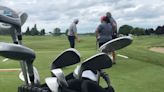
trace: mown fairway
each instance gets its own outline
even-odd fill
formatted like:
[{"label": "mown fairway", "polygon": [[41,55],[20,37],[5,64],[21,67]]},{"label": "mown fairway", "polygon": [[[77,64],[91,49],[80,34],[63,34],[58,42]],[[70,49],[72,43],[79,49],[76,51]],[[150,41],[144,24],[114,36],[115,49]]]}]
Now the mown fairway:
[{"label": "mown fairway", "polygon": [[[149,50],[150,47],[157,46],[164,47],[164,36],[141,36],[139,37],[134,37],[134,39],[133,44],[121,50],[117,51],[117,53],[128,56],[129,58],[130,59],[126,59],[119,57],[117,57],[117,64],[112,66],[112,68],[104,70],[110,75],[113,87],[115,88],[116,92],[163,92],[164,90],[164,54],[154,52],[150,51]],[[66,37],[64,36],[57,37],[49,36],[24,36],[24,40],[23,38],[24,45],[35,50],[37,59],[36,57],[34,64],[37,68],[38,68],[41,79],[41,83],[44,83],[44,79],[49,76],[51,76],[50,69],[51,64],[54,59],[63,51],[68,48],[69,48],[69,45]],[[24,83],[23,82],[19,80],[18,75],[19,75],[19,71],[15,72],[0,72],[0,92],[17,92],[17,87]],[[81,61],[82,61],[97,53],[96,48],[95,37],[93,36],[81,36],[81,43],[76,44],[76,48],[81,54]],[[13,68],[18,68],[20,67],[18,62],[16,61],[9,60],[5,62],[1,62],[5,58],[1,57],[0,58],[0,68],[2,69]],[[0,36],[0,41],[8,42],[12,42],[10,36]],[[75,67],[75,65],[65,69],[64,71],[66,75],[67,74],[71,72]],[[102,86],[106,86],[105,82],[102,81],[101,84]]]}]

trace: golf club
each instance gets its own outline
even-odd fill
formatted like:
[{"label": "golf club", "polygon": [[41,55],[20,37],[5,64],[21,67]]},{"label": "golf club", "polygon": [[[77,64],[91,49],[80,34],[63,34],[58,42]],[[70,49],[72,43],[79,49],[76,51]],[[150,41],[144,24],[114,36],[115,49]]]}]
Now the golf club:
[{"label": "golf club", "polygon": [[104,44],[99,48],[99,52],[101,52],[108,53],[116,50],[120,50],[120,49],[124,48],[132,43],[133,40],[132,37],[128,36],[123,36],[125,37],[120,37],[109,41]]},{"label": "golf club", "polygon": [[[21,20],[19,16],[16,12],[9,8],[8,7],[0,6],[0,12],[1,10],[0,15],[0,22],[6,23],[11,25],[11,35],[14,43],[18,44],[22,44],[22,40],[21,25],[25,24],[23,22],[23,20]],[[29,85],[28,84],[27,73],[26,66],[26,62],[22,61],[20,61],[20,65],[23,72],[23,73],[25,80],[25,84]],[[22,19],[26,19],[28,18],[23,17]],[[27,14],[24,14],[20,16],[24,16]],[[22,21],[22,23],[20,22]]]},{"label": "golf club", "polygon": [[56,77],[49,77],[45,79],[45,81],[49,89],[53,92],[60,92],[58,91],[59,85]]},{"label": "golf club", "polygon": [[98,70],[112,67],[112,62],[110,58],[108,57],[109,56],[104,53],[99,53],[87,59],[82,63],[78,72],[78,78],[80,79],[82,76],[83,71],[88,70]]},{"label": "golf club", "polygon": [[28,14],[24,12],[20,12],[19,15],[21,22],[21,26],[25,23],[28,17]]},{"label": "golf club", "polygon": [[68,85],[63,72],[61,69],[54,69],[50,71],[56,76],[56,77],[60,86],[63,87],[68,87]]},{"label": "golf club", "polygon": [[22,60],[26,61],[27,65],[28,72],[29,74],[30,80],[32,83],[33,85],[34,81],[34,77],[33,66],[32,64],[35,58],[35,54],[33,50],[24,46],[15,44],[0,42],[0,55],[4,57],[16,60]]},{"label": "golf club", "polygon": [[51,70],[58,68],[61,68],[75,64],[80,62],[80,54],[77,50],[73,48],[68,48],[70,49],[67,49],[60,54],[53,62],[51,66]]},{"label": "golf club", "polygon": [[[39,85],[40,83],[40,78],[37,68],[33,66],[34,78],[34,83]],[[24,77],[23,76],[23,72],[20,72],[19,77],[20,80],[25,81]],[[28,80],[31,85],[31,83],[29,78],[29,74],[27,72],[28,78]]]}]

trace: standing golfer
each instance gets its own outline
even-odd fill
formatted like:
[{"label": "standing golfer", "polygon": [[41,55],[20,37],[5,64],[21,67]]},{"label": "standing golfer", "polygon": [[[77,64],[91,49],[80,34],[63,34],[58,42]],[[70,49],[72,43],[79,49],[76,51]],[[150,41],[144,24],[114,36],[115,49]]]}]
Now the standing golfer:
[{"label": "standing golfer", "polygon": [[[99,24],[97,28],[95,34],[96,32],[96,38],[98,42],[99,46],[99,47],[103,45],[105,43],[111,40],[112,40],[112,35],[113,31],[111,23],[108,23],[108,21],[107,16],[102,16],[101,19],[101,24]],[[115,63],[115,54],[114,57],[112,52],[113,60],[112,59],[113,63],[114,65]]]},{"label": "standing golfer", "polygon": [[70,26],[68,30],[67,36],[68,34],[68,38],[70,45],[71,48],[75,48],[75,40],[76,38],[77,42],[80,42],[80,40],[77,34],[77,29],[76,25],[78,24],[79,20],[77,19],[76,18]]},{"label": "standing golfer", "polygon": [[106,15],[107,19],[107,23],[111,23],[113,31],[112,35],[112,39],[118,38],[117,37],[117,24],[114,18],[113,18],[111,13],[109,12],[107,12]]}]

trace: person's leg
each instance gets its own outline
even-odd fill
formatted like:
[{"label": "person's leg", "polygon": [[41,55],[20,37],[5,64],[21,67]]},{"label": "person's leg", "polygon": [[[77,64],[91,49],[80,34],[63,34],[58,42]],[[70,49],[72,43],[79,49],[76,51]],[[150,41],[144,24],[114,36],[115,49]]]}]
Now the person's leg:
[{"label": "person's leg", "polygon": [[[111,51],[113,52],[107,52],[107,53],[112,60],[112,63],[115,64],[116,64],[115,60],[116,56],[115,55],[115,51]],[[99,43],[99,47],[100,47],[105,43]]]},{"label": "person's leg", "polygon": [[116,64],[115,57],[116,59],[115,52],[116,51],[112,51],[113,60],[112,61],[113,64]]},{"label": "person's leg", "polygon": [[72,42],[71,47],[74,48],[75,48],[75,36],[72,36]]},{"label": "person's leg", "polygon": [[75,37],[73,36],[68,36],[69,44],[70,42],[70,47],[73,48],[75,47]]}]

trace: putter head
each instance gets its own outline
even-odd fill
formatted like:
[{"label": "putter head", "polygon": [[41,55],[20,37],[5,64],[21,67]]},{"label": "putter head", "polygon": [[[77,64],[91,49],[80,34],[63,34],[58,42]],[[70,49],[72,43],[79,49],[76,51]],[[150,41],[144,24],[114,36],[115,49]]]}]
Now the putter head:
[{"label": "putter head", "polygon": [[0,22],[2,22],[10,24],[15,25],[19,27],[21,27],[21,21],[17,13],[13,10],[7,7],[1,6],[0,7]]},{"label": "putter head", "polygon": [[15,44],[8,43],[0,42],[0,56],[1,56],[12,59],[17,60],[29,60],[33,61],[35,58],[35,52],[31,49],[24,46],[19,45]]},{"label": "putter head", "polygon": [[53,62],[51,66],[51,71],[52,69],[61,68],[75,64],[80,62],[80,55],[78,51],[75,49],[72,48],[68,49],[61,53]]},{"label": "putter head", "polygon": [[111,59],[107,54],[103,53],[99,53],[87,59],[81,64],[78,75],[79,77],[80,78],[81,78],[83,71],[88,70],[99,70],[108,68],[112,67],[112,60]]},{"label": "putter head", "polygon": [[63,72],[61,69],[54,69],[50,71],[56,76],[56,77],[60,86],[63,87],[68,87],[68,85]]},{"label": "putter head", "polygon": [[125,37],[120,37],[109,41],[102,45],[99,49],[100,52],[108,53],[113,51],[121,49],[131,44],[133,40],[132,37],[128,36],[123,36]]},{"label": "putter head", "polygon": [[58,92],[59,86],[58,82],[56,77],[49,77],[45,79],[45,81],[49,89],[53,92]]}]

